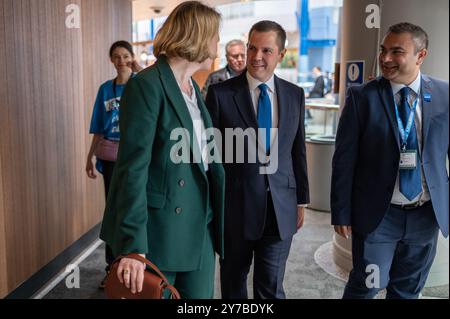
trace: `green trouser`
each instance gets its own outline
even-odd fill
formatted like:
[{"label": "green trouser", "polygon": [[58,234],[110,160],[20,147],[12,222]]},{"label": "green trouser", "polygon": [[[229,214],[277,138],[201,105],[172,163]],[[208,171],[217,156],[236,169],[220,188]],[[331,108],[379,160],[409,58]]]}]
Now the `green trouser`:
[{"label": "green trouser", "polygon": [[[215,255],[213,243],[213,226],[210,222],[205,240],[201,269],[199,270],[187,272],[172,272],[162,271],[171,285],[172,284],[177,289],[182,299],[213,299],[214,295],[215,267]],[[164,296],[166,298],[170,298],[170,291],[166,289]]]}]

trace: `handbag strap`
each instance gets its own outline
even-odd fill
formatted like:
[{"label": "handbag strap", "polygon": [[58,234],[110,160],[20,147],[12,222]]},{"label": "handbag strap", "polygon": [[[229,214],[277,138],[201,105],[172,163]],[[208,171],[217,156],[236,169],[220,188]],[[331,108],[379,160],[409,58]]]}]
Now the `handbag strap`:
[{"label": "handbag strap", "polygon": [[171,293],[171,299],[180,299],[180,296],[178,291],[169,283],[167,279],[161,271],[151,262],[147,259],[139,255],[139,254],[132,253],[127,255],[121,256],[114,261],[114,263],[118,262],[119,261],[123,258],[131,258],[139,261],[144,263],[150,267],[163,281],[164,282],[163,289],[169,289]]},{"label": "handbag strap", "polygon": [[172,293],[170,295],[170,299],[180,299],[180,297],[179,293],[175,288],[174,286],[169,284],[170,285],[166,285],[166,283],[163,287],[163,289],[170,289],[168,290]]}]

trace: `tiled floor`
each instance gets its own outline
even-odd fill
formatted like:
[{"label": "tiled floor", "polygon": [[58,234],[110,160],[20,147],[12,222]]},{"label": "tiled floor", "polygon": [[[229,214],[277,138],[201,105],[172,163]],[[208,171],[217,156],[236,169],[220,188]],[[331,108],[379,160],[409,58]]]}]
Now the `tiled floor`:
[{"label": "tiled floor", "polygon": [[[332,240],[333,232],[330,222],[330,214],[307,210],[305,220],[305,225],[294,238],[286,269],[284,285],[287,298],[292,299],[335,299],[341,297],[345,282],[339,279],[340,275],[330,275],[330,262],[331,258],[324,249],[323,245]],[[104,298],[104,292],[97,287],[104,275],[104,246],[101,245],[79,265],[80,273],[80,288],[74,288],[70,289],[66,287],[66,280],[63,280],[52,289],[44,298],[55,299],[65,298],[70,299],[91,299]],[[427,297],[449,298],[449,285],[424,289],[423,295]],[[215,294],[215,298],[220,298],[218,268],[217,263]],[[251,283],[252,274],[249,274],[249,296],[252,296]],[[319,265],[320,263],[326,270]],[[328,267],[324,264],[328,263]]]}]

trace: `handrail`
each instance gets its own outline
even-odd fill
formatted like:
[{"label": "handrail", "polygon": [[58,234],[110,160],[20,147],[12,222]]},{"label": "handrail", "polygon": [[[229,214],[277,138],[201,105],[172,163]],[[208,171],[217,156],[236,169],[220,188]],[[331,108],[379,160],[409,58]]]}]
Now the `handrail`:
[{"label": "handrail", "polygon": [[[334,135],[336,131],[337,123],[336,121],[338,113],[336,113],[340,110],[340,106],[336,104],[332,104],[333,100],[325,99],[315,99],[313,100],[307,99],[305,103],[305,108],[308,109],[316,110],[325,111],[323,127],[323,134],[326,134],[327,130],[327,127],[328,111],[332,111],[332,135]],[[332,103],[326,103],[330,101]]]},{"label": "handrail", "polygon": [[311,109],[327,111],[339,111],[339,105],[334,104],[318,103],[312,102],[314,103],[308,102],[306,102],[305,107],[307,109]]}]

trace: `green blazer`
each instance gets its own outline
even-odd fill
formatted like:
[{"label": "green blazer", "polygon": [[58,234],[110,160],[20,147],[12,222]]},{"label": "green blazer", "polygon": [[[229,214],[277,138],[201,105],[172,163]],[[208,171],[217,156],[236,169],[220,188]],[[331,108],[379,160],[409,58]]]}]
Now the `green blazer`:
[{"label": "green blazer", "polygon": [[[183,128],[189,132],[190,141],[193,141],[193,123],[181,92],[166,58],[162,56],[155,65],[143,71],[128,82],[121,99],[120,122],[121,136],[117,161],[115,165],[102,225],[100,238],[110,245],[115,256],[131,253],[143,253],[163,271],[192,271],[201,269],[202,253],[208,229],[207,224],[212,218],[215,248],[223,259],[224,206],[225,174],[222,165],[218,163],[210,163],[208,177],[202,163],[174,163],[171,158],[179,140],[170,140],[171,133],[174,129]],[[197,84],[193,82],[205,127],[212,127],[212,122]],[[193,145],[188,151],[192,157]]]}]

